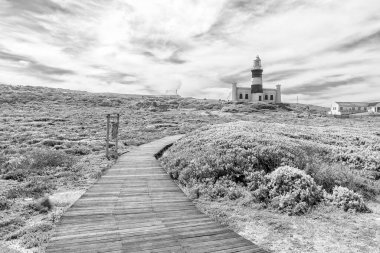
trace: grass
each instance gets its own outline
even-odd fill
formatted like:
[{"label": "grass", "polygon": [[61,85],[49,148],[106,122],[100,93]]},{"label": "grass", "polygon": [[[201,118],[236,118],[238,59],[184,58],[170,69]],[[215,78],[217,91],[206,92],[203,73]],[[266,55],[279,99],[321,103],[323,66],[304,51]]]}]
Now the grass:
[{"label": "grass", "polygon": [[302,216],[290,216],[264,209],[258,204],[251,203],[247,204],[239,201],[223,200],[211,202],[200,198],[196,202],[199,209],[223,224],[229,225],[232,229],[241,235],[264,248],[277,252],[307,253],[324,252],[334,252],[338,253],[355,252],[378,252],[379,244],[377,237],[379,223],[375,220],[380,218],[380,206],[379,202],[369,204],[374,213],[366,214],[358,214],[346,212],[329,206],[320,206],[312,212]]},{"label": "grass", "polygon": [[[260,172],[269,173],[280,166],[287,165],[304,170],[314,178],[330,194],[335,186],[343,186],[355,191],[362,193],[365,197],[373,199],[380,191],[380,186],[377,179],[380,172],[380,154],[377,149],[380,138],[372,132],[376,128],[361,131],[359,136],[356,128],[347,128],[343,131],[334,126],[326,127],[296,125],[292,126],[276,123],[240,122],[208,126],[192,132],[175,144],[161,159],[171,177],[190,189],[212,188],[215,183],[225,179],[237,185],[246,186],[252,183],[251,177],[252,173]],[[211,191],[205,190],[205,195]]]},{"label": "grass", "polygon": [[[278,123],[288,126],[298,126],[329,127],[336,131],[349,128],[351,135],[361,135],[361,131],[372,132],[379,138],[379,122],[376,118],[343,120],[323,117],[327,108],[312,107],[310,116],[305,111],[306,105],[285,104],[281,105],[254,105],[241,103],[237,105],[224,101],[183,98],[130,96],[118,94],[94,94],[85,92],[39,87],[0,85],[0,244],[20,244],[24,248],[31,248],[32,251],[43,252],[50,230],[59,219],[63,212],[115,162],[104,157],[105,141],[106,113],[117,113],[121,114],[119,152],[124,153],[136,146],[173,134],[187,134],[195,130],[215,124],[240,121],[256,122],[269,124]],[[372,158],[359,153],[352,153],[357,161],[353,171],[360,172],[361,161],[367,162],[367,166],[373,166]],[[351,138],[349,135],[330,140],[338,145]],[[362,138],[349,140],[352,146],[362,145]],[[368,140],[368,144],[378,151],[380,146]],[[303,137],[289,134],[288,138],[298,139]],[[47,198],[51,206],[39,202]],[[350,163],[350,157],[344,157],[345,162]],[[367,180],[368,173],[363,173],[362,177]],[[48,224],[40,227],[34,224]],[[12,234],[16,239],[8,238]],[[266,163],[265,156],[262,163]]]},{"label": "grass", "polygon": [[[380,190],[379,177],[380,169],[378,147],[377,122],[363,130],[351,124],[345,126],[317,125],[251,122],[239,122],[208,126],[190,133],[176,143],[165,152],[160,159],[168,173],[179,185],[187,195],[198,203],[200,209],[219,221],[230,226],[247,238],[263,247],[278,252],[376,252],[379,246],[376,236],[380,214],[379,194]],[[367,200],[365,204],[362,197]]]}]

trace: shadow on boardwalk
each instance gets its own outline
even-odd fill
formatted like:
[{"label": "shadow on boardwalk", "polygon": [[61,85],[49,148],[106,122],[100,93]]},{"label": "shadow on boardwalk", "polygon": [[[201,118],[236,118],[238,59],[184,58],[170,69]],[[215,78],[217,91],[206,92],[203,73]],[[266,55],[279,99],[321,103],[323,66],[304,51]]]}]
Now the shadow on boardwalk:
[{"label": "shadow on boardwalk", "polygon": [[154,155],[165,146],[177,140],[181,136],[171,136],[143,145],[120,158],[116,164],[66,212],[57,226],[54,234],[45,252],[203,252],[266,252],[227,228],[217,223],[199,211],[170,178],[160,166]]}]

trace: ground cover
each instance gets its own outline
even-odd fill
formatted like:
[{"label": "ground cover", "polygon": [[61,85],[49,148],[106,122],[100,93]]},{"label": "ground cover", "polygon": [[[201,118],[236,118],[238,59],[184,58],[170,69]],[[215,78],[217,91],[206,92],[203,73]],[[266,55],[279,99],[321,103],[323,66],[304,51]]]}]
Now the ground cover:
[{"label": "ground cover", "polygon": [[[43,252],[52,228],[66,209],[114,163],[114,159],[109,160],[105,159],[105,114],[110,113],[121,113],[120,140],[120,153],[127,152],[138,145],[173,134],[186,134],[198,129],[216,124],[240,121],[264,123],[279,123],[288,126],[336,127],[337,132],[346,128],[361,134],[361,129],[371,131],[380,136],[378,120],[372,118],[366,119],[352,119],[344,120],[324,117],[326,108],[312,107],[307,111],[307,105],[292,105],[269,106],[262,104],[254,105],[241,103],[235,104],[225,101],[172,97],[159,97],[133,96],[117,94],[95,94],[84,92],[38,87],[0,85],[0,251],[11,248],[18,252]],[[371,178],[373,170],[362,167],[370,161],[365,156],[353,170],[364,173],[365,181]],[[339,178],[346,174],[341,169],[341,173],[333,173],[324,166],[312,169],[315,173],[320,168],[330,179],[329,173],[335,175]],[[218,201],[210,201],[204,207],[212,214],[212,208],[206,207]],[[355,155],[361,155],[360,150],[355,148]],[[230,217],[231,213],[225,212],[225,217]],[[352,143],[360,143],[360,141],[352,140]],[[368,147],[373,142],[368,139]],[[223,201],[218,210],[223,209]],[[266,208],[261,212],[269,212]]]},{"label": "ground cover", "polygon": [[[309,125],[309,120],[295,124],[245,121],[203,127],[185,136],[163,154],[160,160],[170,176],[175,180],[188,196],[196,201],[201,209],[216,219],[231,226],[242,235],[265,248],[281,252],[376,252],[380,245],[376,234],[380,227],[379,178],[380,166],[379,137],[378,133],[379,121],[355,123],[347,120],[346,125],[320,124]],[[359,127],[360,124],[367,124],[365,128]]]}]

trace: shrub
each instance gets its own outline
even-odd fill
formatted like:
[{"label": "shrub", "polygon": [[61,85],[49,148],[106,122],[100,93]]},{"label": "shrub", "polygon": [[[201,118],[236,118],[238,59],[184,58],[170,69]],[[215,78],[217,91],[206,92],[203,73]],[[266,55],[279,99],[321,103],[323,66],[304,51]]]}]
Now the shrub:
[{"label": "shrub", "polygon": [[87,155],[91,153],[91,150],[89,148],[81,146],[75,146],[69,149],[66,149],[65,151],[67,154],[80,156],[83,155]]},{"label": "shrub", "polygon": [[240,186],[236,183],[226,177],[222,177],[217,181],[215,183],[210,180],[201,184],[197,184],[189,191],[192,193],[192,197],[196,198],[202,196],[208,197],[213,200],[223,198],[227,198],[233,200],[237,199],[243,196],[245,190]]},{"label": "shrub", "polygon": [[17,157],[10,160],[4,165],[2,170],[3,178],[7,180],[15,180],[20,182],[32,176],[39,175],[45,175],[49,173],[53,169],[57,167],[72,167],[76,161],[73,156],[69,155],[62,151],[43,149],[37,149],[28,152],[22,156]]},{"label": "shrub", "polygon": [[46,223],[41,223],[33,225],[29,227],[23,228],[11,234],[6,237],[6,240],[21,239],[21,243],[27,248],[31,248],[40,246],[42,243],[46,243],[48,240],[48,232],[54,227],[49,223],[44,222]]},{"label": "shrub", "polygon": [[25,225],[25,221],[23,220],[19,217],[18,217],[16,218],[15,218],[3,220],[0,221],[0,239],[7,235],[8,235],[15,231],[19,228]]},{"label": "shrub", "polygon": [[13,169],[15,170],[11,170],[7,173],[3,175],[3,179],[8,180],[13,180],[21,182],[24,181],[25,178],[27,178],[27,171],[22,169]]},{"label": "shrub", "polygon": [[31,164],[30,159],[24,156],[19,156],[21,157],[11,159],[5,164],[4,165],[2,171],[3,175],[2,177],[6,180],[13,180],[21,182],[22,181],[26,178],[28,177],[28,171],[30,167]]},{"label": "shrub", "polygon": [[70,167],[75,163],[75,159],[71,156],[62,151],[54,150],[37,149],[29,153],[29,158],[32,160],[31,169],[41,169],[47,167]]},{"label": "shrub", "polygon": [[247,186],[250,182],[246,175],[253,172],[262,171],[268,173],[280,166],[287,165],[303,169],[306,165],[310,156],[318,156],[326,150],[320,147],[315,147],[314,143],[310,141],[300,141],[295,138],[272,133],[277,129],[266,130],[267,126],[263,124],[253,124],[249,122],[239,122],[206,127],[202,128],[190,134],[174,145],[161,159],[169,174],[172,178],[177,179],[184,185],[192,184],[192,181],[201,182],[207,179],[212,179],[215,183],[220,177],[227,176],[233,181]]},{"label": "shrub", "polygon": [[55,189],[55,186],[50,182],[43,179],[33,178],[32,180],[28,182],[10,189],[6,192],[6,197],[10,199],[26,197],[31,197],[36,198],[41,197],[45,194],[50,192]]},{"label": "shrub", "polygon": [[333,194],[325,194],[325,198],[329,201],[334,205],[338,207],[343,209],[344,211],[365,212],[370,212],[370,210],[365,204],[361,195],[354,192],[345,187],[337,186],[333,189]]},{"label": "shrub", "polygon": [[303,171],[289,166],[284,166],[278,168],[273,172],[265,176],[266,183],[253,192],[253,196],[260,202],[262,202],[276,209],[292,214],[302,214],[307,212],[312,207],[319,203],[323,198],[323,192],[320,186],[317,186],[313,179]]},{"label": "shrub", "polygon": [[0,154],[0,171],[1,171],[3,167],[6,163],[8,160],[8,159],[5,154],[1,153]]},{"label": "shrub", "polygon": [[361,194],[364,198],[369,199],[374,199],[379,192],[379,188],[378,183],[366,178],[364,178],[358,174],[358,172],[350,169],[338,164],[333,164],[331,165],[323,163],[314,163],[309,165],[305,171],[314,178],[315,182],[323,187],[328,193],[332,193],[334,188],[337,186],[342,186]]},{"label": "shrub", "polygon": [[258,171],[260,172],[253,172],[247,175],[247,181],[249,181],[248,188],[249,191],[254,191],[260,188],[260,186],[265,184],[265,173],[262,171]]},{"label": "shrub", "polygon": [[9,200],[8,200],[2,196],[0,196],[0,211],[2,211],[8,209],[9,209],[10,205],[10,204]]},{"label": "shrub", "polygon": [[42,145],[50,147],[53,147],[57,145],[62,145],[64,142],[62,140],[58,140],[44,139],[46,140],[42,140],[41,143]]},{"label": "shrub", "polygon": [[40,213],[45,213],[52,209],[52,204],[49,199],[48,197],[44,197],[40,199],[29,204],[28,207],[31,209]]}]

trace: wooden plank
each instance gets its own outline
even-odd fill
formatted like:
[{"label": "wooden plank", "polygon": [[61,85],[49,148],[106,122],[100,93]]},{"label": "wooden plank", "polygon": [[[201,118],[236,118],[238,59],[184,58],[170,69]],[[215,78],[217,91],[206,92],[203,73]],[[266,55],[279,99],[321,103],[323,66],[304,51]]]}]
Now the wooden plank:
[{"label": "wooden plank", "polygon": [[267,252],[200,212],[169,177],[153,157],[161,148],[180,138],[177,136],[165,138],[139,147],[118,159],[120,160],[66,212],[58,224],[45,252],[202,252]]}]

